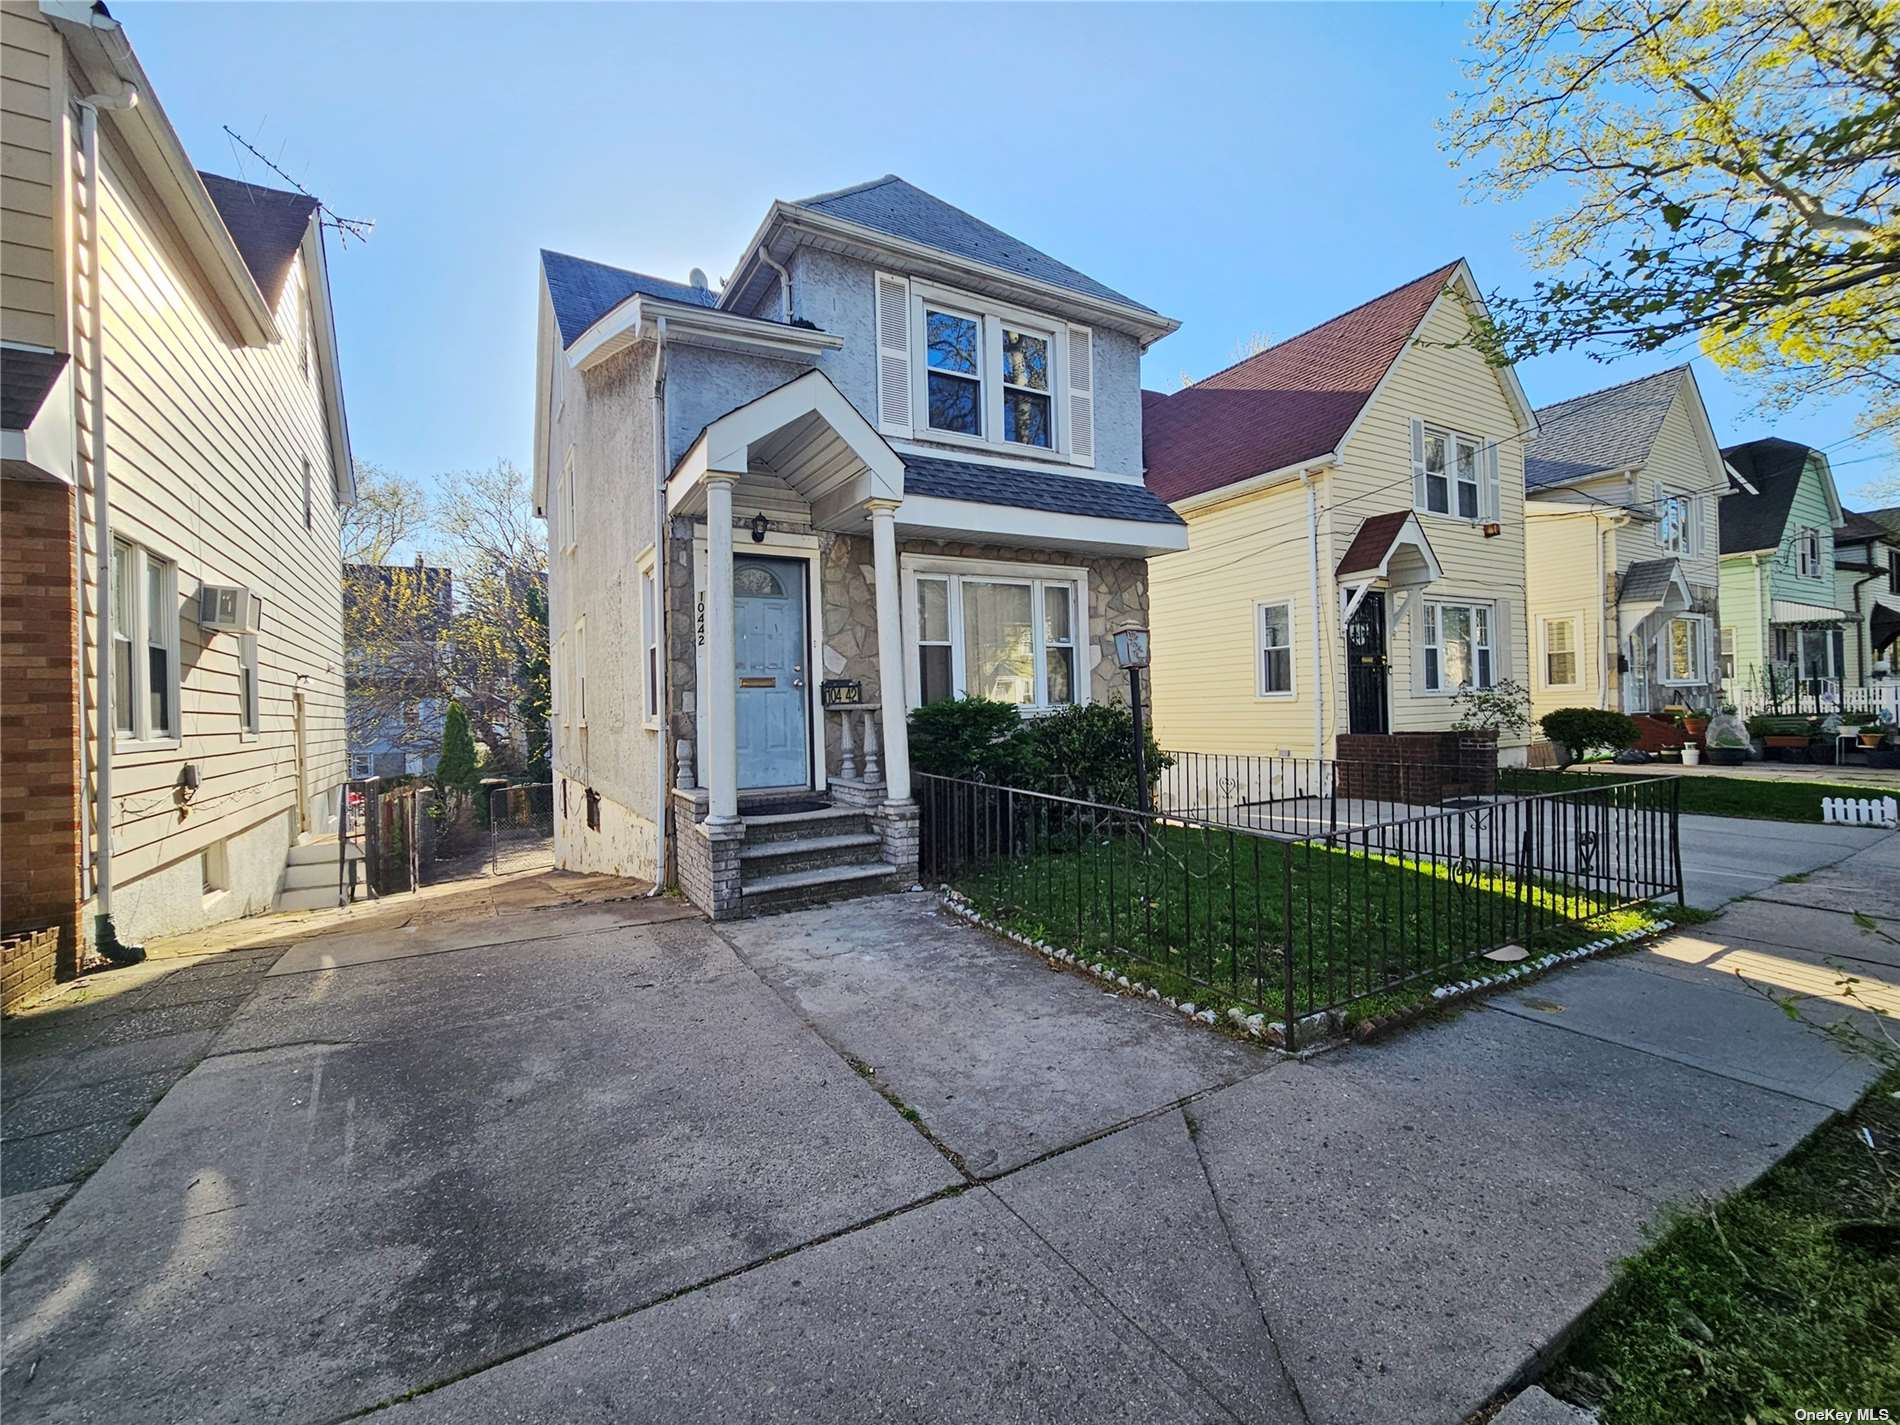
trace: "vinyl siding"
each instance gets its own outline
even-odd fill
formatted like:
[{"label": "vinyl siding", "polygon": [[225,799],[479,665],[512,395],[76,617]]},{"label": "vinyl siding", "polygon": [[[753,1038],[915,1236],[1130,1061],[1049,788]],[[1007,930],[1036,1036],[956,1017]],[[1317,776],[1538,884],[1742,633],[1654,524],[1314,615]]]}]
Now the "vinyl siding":
[{"label": "vinyl siding", "polygon": [[[120,745],[114,755],[113,874],[121,887],[272,818],[285,818],[294,837],[299,798],[322,820],[346,771],[339,535],[340,511],[317,369],[306,378],[295,333],[300,281],[287,280],[276,318],[283,339],[261,349],[234,344],[194,268],[145,187],[102,125],[101,262],[108,451],[113,533],[177,563],[181,739],[178,744]],[[240,733],[237,635],[200,630],[192,603],[202,582],[247,585],[264,601],[259,645],[260,733]],[[96,705],[96,670],[91,665],[99,591],[91,585],[96,532],[88,523],[87,705]],[[306,778],[298,787],[292,698],[301,678],[306,702]],[[183,812],[173,790],[186,762],[199,768],[200,790]],[[303,525],[304,460],[312,467],[314,529]],[[81,343],[81,421],[92,421],[92,397]]]},{"label": "vinyl siding", "polygon": [[[1532,692],[1534,720],[1561,707],[1604,707],[1604,624],[1605,591],[1598,572],[1612,557],[1603,547],[1613,545],[1606,523],[1594,510],[1564,502],[1536,499],[1527,502],[1526,543],[1530,622],[1528,636],[1531,676],[1526,681]],[[1575,618],[1579,687],[1553,689],[1548,682],[1542,628],[1544,619]]]},{"label": "vinyl siding", "polygon": [[[1415,415],[1459,432],[1500,441],[1501,535],[1488,539],[1470,522],[1427,514],[1420,519],[1445,575],[1425,596],[1492,603],[1501,611],[1500,633],[1494,636],[1497,678],[1524,678],[1527,662],[1524,580],[1523,443],[1517,416],[1496,374],[1464,340],[1469,328],[1459,304],[1441,299],[1421,326],[1421,339],[1398,360],[1347,443],[1340,466],[1319,475],[1321,636],[1314,645],[1306,492],[1297,479],[1220,505],[1187,512],[1189,550],[1150,560],[1156,730],[1162,746],[1192,751],[1313,756],[1316,690],[1325,682],[1324,721],[1317,755],[1330,755],[1334,735],[1348,730],[1343,643],[1333,571],[1364,518],[1413,506],[1409,422]],[[1451,696],[1415,691],[1421,676],[1419,596],[1409,592],[1387,596],[1393,731],[1446,730],[1457,717]],[[1258,697],[1254,619],[1260,601],[1292,602],[1296,697],[1271,699]]]},{"label": "vinyl siding", "polygon": [[[1834,566],[1834,534],[1824,478],[1815,457],[1811,456],[1791,504],[1777,551],[1764,557],[1765,573],[1761,594],[1757,596],[1755,562],[1749,555],[1731,555],[1720,565],[1724,623],[1737,629],[1736,672],[1739,686],[1754,687],[1764,666],[1773,657],[1772,602],[1778,599],[1848,609],[1852,602],[1838,599]],[[1807,526],[1820,532],[1819,577],[1803,577],[1798,571],[1797,536]]]},{"label": "vinyl siding", "polygon": [[69,346],[64,315],[63,204],[58,200],[65,173],[59,138],[65,91],[61,49],[53,28],[38,17],[35,7],[11,1],[0,6],[0,339],[64,351]]},{"label": "vinyl siding", "polygon": [[[1316,685],[1306,491],[1297,481],[1189,515],[1189,549],[1149,560],[1152,640],[1152,703],[1155,734],[1163,749],[1259,755],[1315,756],[1312,695]],[[1295,698],[1258,697],[1256,603],[1285,601],[1293,605],[1292,625]]]},{"label": "vinyl siding", "polygon": [[[1441,295],[1421,325],[1418,338],[1397,361],[1348,440],[1341,464],[1328,478],[1326,523],[1331,549],[1328,572],[1344,554],[1363,519],[1383,512],[1413,508],[1409,421],[1413,418],[1499,444],[1501,534],[1488,539],[1477,524],[1446,516],[1422,513],[1419,520],[1442,568],[1442,577],[1422,597],[1494,603],[1501,615],[1496,643],[1497,678],[1523,681],[1527,667],[1523,458],[1527,435],[1498,375],[1471,344],[1468,318],[1458,301]],[[1450,696],[1423,692],[1422,613],[1419,596],[1404,594],[1388,599],[1388,643],[1391,660],[1391,728],[1393,732],[1446,730],[1457,717]],[[1328,716],[1329,732],[1346,732],[1344,664],[1334,657]]]}]

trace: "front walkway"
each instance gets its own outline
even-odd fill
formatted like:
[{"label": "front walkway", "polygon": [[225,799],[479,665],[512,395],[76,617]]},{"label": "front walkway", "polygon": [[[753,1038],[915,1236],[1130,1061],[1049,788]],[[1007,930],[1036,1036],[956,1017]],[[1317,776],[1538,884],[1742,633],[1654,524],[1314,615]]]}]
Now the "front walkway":
[{"label": "front walkway", "polygon": [[330,1421],[388,1403],[391,1421],[1359,1421],[1454,1422],[1519,1376],[1594,1297],[1664,1204],[1746,1183],[1854,1094],[1869,1072],[1737,981],[1732,970],[1813,992],[1816,1013],[1838,1014],[1825,946],[1881,995],[1900,974],[1900,838],[1647,951],[1575,968],[1443,1021],[1297,1064],[1191,1026],[1160,1006],[1116,997],[904,895],[714,928],[670,902],[618,902],[312,935],[236,971],[250,980],[209,1050],[4,1272],[8,1421],[147,1419]]}]

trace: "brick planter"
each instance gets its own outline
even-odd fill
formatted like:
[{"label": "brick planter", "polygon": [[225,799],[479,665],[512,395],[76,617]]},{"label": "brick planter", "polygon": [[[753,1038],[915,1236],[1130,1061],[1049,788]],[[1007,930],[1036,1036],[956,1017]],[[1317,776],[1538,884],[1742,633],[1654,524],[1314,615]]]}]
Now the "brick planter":
[{"label": "brick planter", "polygon": [[1336,740],[1335,795],[1347,798],[1437,804],[1456,797],[1492,795],[1497,791],[1497,744],[1494,732],[1437,732],[1386,734],[1341,734]]}]

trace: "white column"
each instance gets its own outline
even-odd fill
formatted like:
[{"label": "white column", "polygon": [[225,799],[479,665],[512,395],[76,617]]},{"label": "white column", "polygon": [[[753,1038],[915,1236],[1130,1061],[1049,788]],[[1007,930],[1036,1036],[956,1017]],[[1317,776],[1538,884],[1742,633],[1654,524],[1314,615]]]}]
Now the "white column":
[{"label": "white column", "polygon": [[884,729],[884,768],[888,802],[909,803],[911,794],[906,715],[905,670],[901,628],[900,585],[894,527],[895,501],[877,500],[868,502],[873,541],[880,682],[881,717]]},{"label": "white column", "polygon": [[707,697],[706,712],[708,739],[700,774],[709,790],[708,825],[731,825],[737,823],[737,760],[732,499],[737,475],[710,470],[705,477],[708,522]]}]

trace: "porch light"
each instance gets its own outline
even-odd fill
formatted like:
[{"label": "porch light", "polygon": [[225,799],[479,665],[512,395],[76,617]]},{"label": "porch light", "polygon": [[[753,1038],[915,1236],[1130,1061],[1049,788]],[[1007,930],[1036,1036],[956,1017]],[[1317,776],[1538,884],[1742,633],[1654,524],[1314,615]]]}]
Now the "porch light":
[{"label": "porch light", "polygon": [[754,515],[749,525],[752,540],[756,543],[764,543],[768,530],[768,522],[766,516],[761,512]]},{"label": "porch light", "polygon": [[1113,638],[1116,658],[1119,666],[1125,670],[1136,670],[1149,666],[1149,630],[1141,627],[1128,627],[1114,632]]}]

